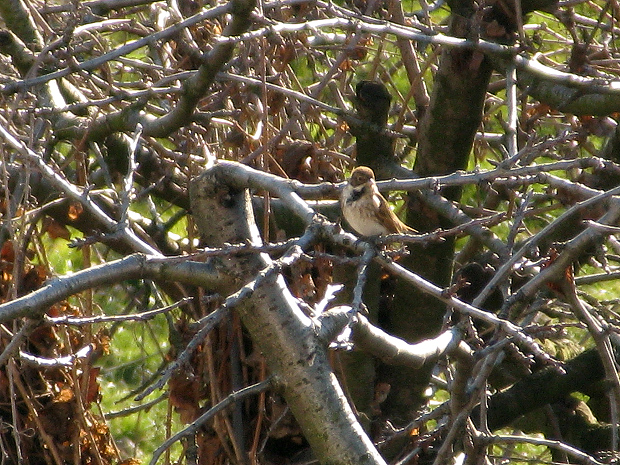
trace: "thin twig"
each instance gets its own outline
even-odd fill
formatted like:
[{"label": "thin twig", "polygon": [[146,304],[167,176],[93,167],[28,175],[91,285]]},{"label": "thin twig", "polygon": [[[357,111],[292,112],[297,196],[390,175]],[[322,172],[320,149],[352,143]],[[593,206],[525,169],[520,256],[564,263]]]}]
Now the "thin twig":
[{"label": "thin twig", "polygon": [[6,364],[10,357],[14,356],[19,349],[19,347],[23,342],[26,337],[28,337],[38,324],[35,320],[28,320],[22,327],[19,332],[13,335],[10,341],[0,355],[0,366],[4,366]]},{"label": "thin twig", "polygon": [[[194,352],[203,341],[207,334],[228,315],[228,307],[223,305],[203,319],[203,326],[192,338],[183,351],[175,361],[168,365],[159,378],[155,383],[148,387],[141,393],[135,397],[135,401],[140,401],[156,390],[161,389],[177,370],[189,361]],[[227,299],[229,305],[233,305],[245,297],[251,293],[252,289],[244,286],[243,291],[235,294],[235,303],[232,298]]]},{"label": "thin twig", "polygon": [[247,397],[258,394],[265,391],[272,385],[273,380],[272,376],[260,382],[231,393],[224,399],[201,415],[201,416],[184,429],[168,439],[154,451],[153,456],[149,464],[154,465],[162,454],[176,442],[185,437],[195,435],[201,426],[212,418],[217,414],[235,403]]},{"label": "thin twig", "polygon": [[517,78],[516,69],[513,65],[509,65],[506,72],[506,103],[508,115],[507,114],[508,124],[506,137],[507,141],[508,157],[511,158],[518,153],[517,136],[518,115],[517,108],[518,101],[517,98]]},{"label": "thin twig", "polygon": [[560,441],[554,440],[550,440],[542,438],[529,436],[499,435],[487,435],[481,434],[476,438],[484,445],[489,445],[506,443],[510,444],[521,443],[539,445],[559,450],[569,455],[579,462],[585,465],[605,465],[590,455],[583,452],[570,445]]},{"label": "thin twig", "polygon": [[150,401],[143,404],[127,408],[119,411],[113,412],[105,413],[104,418],[108,420],[116,418],[128,416],[141,411],[148,411],[152,407],[168,398],[168,393],[164,392],[158,397]]},{"label": "thin twig", "polygon": [[[110,232],[115,231],[118,223],[103,211],[86,192],[80,192],[76,186],[70,183],[54,171],[45,161],[42,156],[34,152],[10,133],[5,127],[6,122],[0,118],[0,135],[13,149],[17,151],[22,160],[36,167],[59,192],[63,192],[66,196],[83,205],[85,209],[95,218],[104,224]],[[137,237],[135,233],[129,228],[123,230],[122,237],[132,249],[150,255],[161,256],[160,252],[155,249]]]},{"label": "thin twig", "polygon": [[90,317],[73,317],[69,316],[55,317],[44,316],[44,320],[52,324],[66,324],[76,326],[88,325],[98,323],[125,321],[144,321],[149,320],[162,313],[168,312],[188,303],[194,298],[191,297],[186,297],[170,305],[155,309],[135,314],[117,315],[107,316],[109,315],[101,315]]},{"label": "thin twig", "polygon": [[121,203],[121,212],[119,220],[119,227],[125,229],[129,226],[128,221],[128,215],[130,204],[134,197],[134,188],[133,184],[134,172],[137,170],[136,155],[139,148],[139,144],[143,130],[142,126],[139,122],[136,126],[133,136],[129,145],[128,162],[127,172],[124,178],[120,195]]},{"label": "thin twig", "polygon": [[207,20],[219,17],[229,13],[232,8],[232,3],[227,3],[197,14],[187,19],[162,30],[127,44],[102,55],[66,68],[34,78],[27,79],[6,84],[2,90],[3,93],[11,93],[21,91],[54,80],[67,76],[76,71],[91,71],[114,59],[131,53],[143,47],[151,45],[162,39],[167,39],[176,35],[183,29]]},{"label": "thin twig", "polygon": [[363,291],[367,278],[367,274],[368,266],[372,260],[376,253],[373,247],[369,245],[366,245],[365,250],[359,263],[357,269],[357,281],[353,291],[352,308],[356,311],[360,311],[364,312],[363,295]]}]

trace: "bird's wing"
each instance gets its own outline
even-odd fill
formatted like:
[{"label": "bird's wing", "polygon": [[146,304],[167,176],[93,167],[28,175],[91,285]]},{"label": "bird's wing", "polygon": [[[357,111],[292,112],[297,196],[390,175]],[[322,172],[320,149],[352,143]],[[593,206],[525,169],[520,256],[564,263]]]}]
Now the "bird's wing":
[{"label": "bird's wing", "polygon": [[416,231],[403,223],[391,209],[386,199],[382,195],[378,194],[373,197],[378,206],[377,214],[382,224],[384,224],[391,234],[398,233],[415,233]]}]

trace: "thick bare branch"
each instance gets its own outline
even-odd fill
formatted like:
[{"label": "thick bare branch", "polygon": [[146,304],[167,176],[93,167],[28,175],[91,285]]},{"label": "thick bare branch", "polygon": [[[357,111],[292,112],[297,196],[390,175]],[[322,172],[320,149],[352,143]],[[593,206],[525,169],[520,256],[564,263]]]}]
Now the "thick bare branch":
[{"label": "thick bare branch", "polygon": [[195,285],[200,285],[217,287],[231,280],[231,274],[221,274],[217,267],[206,263],[192,262],[186,259],[157,257],[140,254],[134,254],[119,260],[110,262],[77,272],[71,275],[52,279],[41,288],[25,296],[0,305],[0,323],[4,323],[20,317],[41,318],[48,307],[73,295],[83,291],[97,287],[121,282],[127,279],[146,279],[173,280]]},{"label": "thick bare branch", "polygon": [[[257,345],[265,356],[272,372],[282,386],[287,403],[303,430],[317,457],[321,462],[383,464],[383,460],[354,416],[328,363],[326,348],[313,331],[310,319],[304,315],[279,274],[275,274],[257,287],[248,302],[237,308],[242,320]],[[226,183],[231,177],[227,170],[234,169],[232,165],[218,164],[193,181],[190,190],[194,215],[204,239],[211,246],[241,239],[245,233],[246,239],[257,245],[260,241],[253,219],[247,190]],[[266,256],[258,257],[243,262],[233,259],[228,261],[236,269],[246,270],[248,278],[270,263]]]}]

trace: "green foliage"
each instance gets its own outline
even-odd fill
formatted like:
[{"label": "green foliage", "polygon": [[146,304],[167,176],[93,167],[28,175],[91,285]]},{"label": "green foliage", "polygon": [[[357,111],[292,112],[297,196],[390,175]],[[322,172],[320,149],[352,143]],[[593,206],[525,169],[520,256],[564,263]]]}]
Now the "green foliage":
[{"label": "green foliage", "polygon": [[[72,184],[78,191],[104,189],[108,203],[98,203],[115,222],[122,216],[123,183],[131,157],[136,159],[129,225],[142,242],[171,254],[196,253],[195,235],[185,191],[190,180],[216,159],[229,158],[276,174],[309,183],[342,180],[355,164],[355,142],[340,117],[290,95],[289,88],[344,110],[351,110],[351,95],[360,79],[384,82],[392,97],[389,125],[397,135],[396,153],[410,169],[415,161],[422,109],[417,108],[413,90],[433,95],[440,55],[460,50],[435,43],[414,43],[420,76],[410,76],[394,33],[365,31],[362,26],[382,26],[393,20],[394,7],[403,6],[406,24],[421,32],[449,34],[453,3],[337,1],[329,4],[263,3],[251,19],[250,29],[282,25],[292,30],[274,30],[258,38],[240,37],[231,57],[219,49],[222,31],[232,15],[204,20],[90,70],[78,70],[79,64],[124,46],[224,2],[189,1],[140,3],[127,8],[94,2],[32,1],[15,3],[29,11],[43,43],[21,50],[38,61],[27,76],[20,74],[11,51],[0,50],[0,125],[41,156],[58,180]],[[179,347],[171,348],[170,338],[186,343],[194,334],[178,331],[216,310],[226,296],[177,283],[153,283],[135,279],[69,298],[68,310],[80,315],[131,315],[161,306],[168,301],[191,295],[196,303],[191,312],[160,315],[151,320],[96,324],[84,329],[57,325],[48,337],[57,346],[41,348],[39,339],[28,342],[50,360],[90,341],[104,354],[97,360],[103,413],[118,412],[152,401],[173,388],[154,393],[137,404],[135,396],[158,379],[163,367],[178,355]],[[31,265],[41,265],[52,276],[68,274],[131,254],[133,244],[118,242],[126,225],[103,231],[73,229],[75,214],[54,214],[73,240],[84,239],[93,244],[73,249],[43,226],[42,216],[54,215],[49,206],[68,195],[62,188],[41,195],[34,174],[19,199],[14,186],[26,179],[8,174],[13,164],[28,174],[33,167],[3,138],[3,230],[26,253],[24,270],[14,270],[19,262],[3,258],[4,285]],[[488,2],[467,21],[470,31],[456,31],[474,42],[479,39],[517,44],[523,58],[538,53],[538,61],[557,70],[568,70],[578,45],[589,45],[581,76],[618,76],[617,14],[609,5],[591,2],[562,2],[555,14],[535,12],[511,30],[487,21],[486,15],[500,3]],[[474,219],[502,211],[506,216],[500,224],[488,227],[503,244],[514,232],[514,243],[499,252],[465,231],[457,239],[457,252],[473,248],[470,260],[489,257],[496,267],[581,198],[542,181],[522,180],[521,184],[473,183],[464,187],[461,200],[452,204]],[[525,85],[518,92],[518,146],[526,155],[514,166],[532,166],[597,156],[612,135],[613,122],[565,113],[533,99]],[[211,391],[223,397],[239,385],[265,378],[265,364],[242,330],[230,324],[199,350],[201,361],[187,364],[196,374],[195,412],[212,405]],[[499,315],[526,329],[548,354],[566,361],[593,345],[591,335],[559,296],[543,285],[521,313]],[[169,435],[183,428],[173,396],[151,407],[111,418],[107,424],[124,457],[134,456],[146,462]],[[499,63],[489,85],[468,170],[493,170],[506,156],[504,136],[509,125],[504,75]],[[279,427],[280,415],[268,399],[249,400],[235,412],[245,424],[220,430],[221,463],[243,462],[251,445],[256,452]],[[330,243],[304,252],[302,272],[285,266],[286,279],[306,306],[314,305],[321,283],[333,280],[332,266],[355,255]],[[11,84],[66,68],[65,81],[78,89],[83,113],[50,100],[45,83],[6,90]],[[579,286],[580,295],[613,327],[618,324],[618,281]],[[43,417],[48,404],[58,403],[58,390],[74,381],[77,364],[52,376],[43,368],[30,378],[42,381],[30,391]],[[511,463],[544,463],[552,460],[546,448],[524,443],[490,447],[490,458]],[[504,291],[515,295],[523,281],[540,273],[549,243],[527,253],[520,265],[529,275],[502,282]],[[549,172],[579,191],[597,173],[590,167]],[[10,405],[12,392],[6,388],[6,418],[19,408],[24,418],[4,420],[15,431],[36,417],[26,404]],[[452,358],[428,404],[433,408],[450,400]],[[300,22],[337,17],[356,20],[354,27],[299,28]],[[317,150],[291,162],[285,154],[293,140],[310,140]],[[183,104],[184,95],[198,96],[196,107],[188,107],[166,131],[157,126]],[[505,342],[470,341],[476,364]],[[279,241],[291,238],[274,210],[263,218]],[[381,311],[388,314],[396,295],[385,277],[381,279]],[[193,81],[201,66],[220,58],[219,74]],[[134,154],[131,142],[138,121],[146,129]],[[581,267],[578,277],[608,271],[598,265]],[[376,422],[389,421],[379,400],[373,404]],[[17,321],[5,328],[5,343],[23,326]],[[449,423],[447,416],[425,424],[430,431]],[[408,206],[397,193],[390,198],[397,211]],[[463,64],[473,75],[481,62],[463,60]],[[605,252],[614,266],[615,242]],[[495,393],[502,389],[484,381],[481,387]],[[182,455],[179,443],[172,451],[173,463]],[[436,261],[449,270],[452,256]],[[104,333],[110,336],[109,348],[98,338]],[[482,51],[473,48],[466,52],[483,59]],[[526,357],[533,357],[528,347],[517,347]],[[514,19],[514,12],[506,10],[504,20]],[[575,228],[558,240],[573,238]],[[428,207],[429,217],[443,214]],[[318,266],[317,256],[332,263]],[[440,121],[447,127],[459,121]],[[417,302],[406,302],[408,312]]]},{"label": "green foliage", "polygon": [[[129,322],[113,327],[109,353],[101,359],[101,369],[100,381],[102,388],[106,394],[102,399],[101,407],[104,413],[117,412],[147,403],[159,397],[163,392],[157,391],[138,403],[134,399],[140,391],[154,382],[162,367],[168,347],[167,322],[165,316],[161,315],[146,322]],[[160,402],[146,410],[140,410],[131,414],[114,418],[108,421],[114,439],[128,456],[148,461],[151,454],[167,437],[167,423],[173,433],[183,426],[168,411],[168,402]],[[119,301],[114,298],[108,298],[102,309],[107,314],[120,314],[123,310],[117,306]]]}]

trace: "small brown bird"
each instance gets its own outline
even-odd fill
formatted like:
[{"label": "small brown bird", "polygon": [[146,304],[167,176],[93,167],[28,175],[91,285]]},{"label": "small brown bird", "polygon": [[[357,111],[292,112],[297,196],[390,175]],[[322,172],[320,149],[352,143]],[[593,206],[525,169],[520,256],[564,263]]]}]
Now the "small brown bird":
[{"label": "small brown bird", "polygon": [[362,236],[373,236],[398,233],[403,234],[413,234],[418,232],[401,222],[391,209],[387,201],[381,194],[376,186],[374,172],[369,167],[361,166],[355,168],[342,192],[340,202],[343,215],[346,220],[355,231]]}]

